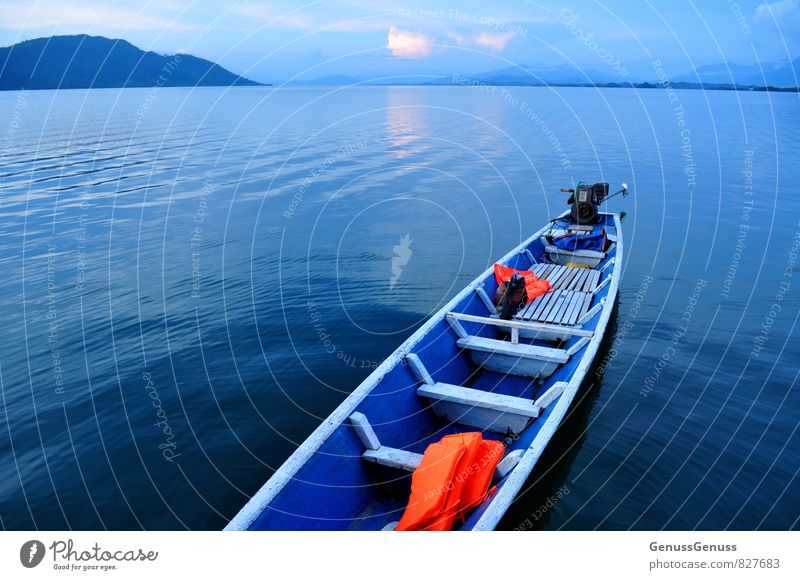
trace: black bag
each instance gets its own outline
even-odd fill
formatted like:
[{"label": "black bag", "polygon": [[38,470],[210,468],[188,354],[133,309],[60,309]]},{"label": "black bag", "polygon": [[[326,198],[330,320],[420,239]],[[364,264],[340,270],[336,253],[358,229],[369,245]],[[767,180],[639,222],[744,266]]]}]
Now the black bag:
[{"label": "black bag", "polygon": [[526,288],[525,278],[517,273],[514,273],[509,281],[503,283],[499,286],[495,295],[495,302],[497,307],[501,309],[500,318],[506,320],[511,319],[528,300]]}]

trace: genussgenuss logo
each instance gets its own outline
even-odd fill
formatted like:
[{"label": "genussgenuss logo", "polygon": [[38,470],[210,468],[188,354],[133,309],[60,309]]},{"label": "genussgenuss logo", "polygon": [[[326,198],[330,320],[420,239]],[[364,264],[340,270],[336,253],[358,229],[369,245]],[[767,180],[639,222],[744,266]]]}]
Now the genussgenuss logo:
[{"label": "genussgenuss logo", "polygon": [[62,569],[93,568],[100,565],[107,566],[119,562],[155,561],[160,553],[152,550],[147,551],[141,548],[125,549],[107,549],[101,546],[96,542],[88,548],[76,547],[72,539],[64,541],[60,540],[54,541],[47,549],[41,541],[31,540],[24,543],[20,549],[20,563],[27,568],[33,568],[41,564],[49,550],[51,554],[55,569]]}]

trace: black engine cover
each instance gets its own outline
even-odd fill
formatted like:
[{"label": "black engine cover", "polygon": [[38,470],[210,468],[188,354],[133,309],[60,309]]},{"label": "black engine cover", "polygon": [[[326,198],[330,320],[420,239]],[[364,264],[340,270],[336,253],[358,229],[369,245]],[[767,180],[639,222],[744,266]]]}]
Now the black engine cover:
[{"label": "black engine cover", "polygon": [[599,212],[599,206],[608,195],[609,187],[608,183],[596,183],[592,186],[579,184],[574,193],[572,200],[571,217],[574,222],[578,224],[592,224],[598,222]]}]

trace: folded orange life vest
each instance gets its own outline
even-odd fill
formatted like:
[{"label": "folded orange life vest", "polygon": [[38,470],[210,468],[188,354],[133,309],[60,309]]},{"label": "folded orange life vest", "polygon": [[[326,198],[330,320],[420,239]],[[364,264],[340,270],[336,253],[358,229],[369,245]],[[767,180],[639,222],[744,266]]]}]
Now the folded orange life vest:
[{"label": "folded orange life vest", "polygon": [[410,530],[450,530],[457,516],[463,518],[466,512],[480,504],[489,494],[489,488],[494,470],[504,453],[504,447],[501,442],[483,439],[479,431],[445,436],[438,442],[427,446],[420,464],[412,475],[411,494],[405,512],[395,529],[399,531]]},{"label": "folded orange life vest", "polygon": [[526,282],[526,290],[529,302],[537,297],[552,290],[551,284],[546,280],[540,279],[534,272],[529,270],[525,271],[518,270],[499,264],[494,264],[494,272],[496,280],[499,285],[510,280],[513,273],[517,273],[525,278]]}]

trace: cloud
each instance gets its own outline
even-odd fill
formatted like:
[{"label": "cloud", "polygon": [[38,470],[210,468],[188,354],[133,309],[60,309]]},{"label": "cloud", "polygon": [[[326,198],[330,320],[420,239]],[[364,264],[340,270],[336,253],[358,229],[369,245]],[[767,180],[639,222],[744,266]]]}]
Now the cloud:
[{"label": "cloud", "polygon": [[453,41],[456,45],[461,46],[468,46],[472,44],[471,40],[467,37],[461,34],[449,30],[446,34],[449,39]]},{"label": "cloud", "polygon": [[765,27],[771,27],[776,26],[782,33],[786,40],[796,42],[797,37],[797,31],[800,26],[800,6],[796,0],[780,0],[771,4],[767,3],[760,4],[756,9],[754,16],[754,22]]},{"label": "cloud", "polygon": [[800,8],[796,0],[781,0],[771,4],[765,2],[761,4],[756,8],[755,19],[766,21],[772,21],[773,18],[780,22],[787,19],[795,19],[800,17]]},{"label": "cloud", "polygon": [[155,14],[153,10],[142,11],[118,6],[113,2],[97,2],[85,5],[78,5],[57,0],[41,0],[35,4],[25,1],[12,0],[2,3],[3,14],[0,28],[8,30],[23,31],[50,28],[55,33],[101,31],[157,31],[186,32],[200,29],[202,25],[178,21],[174,16],[180,15],[180,10],[173,8],[173,14]]},{"label": "cloud", "polygon": [[403,30],[394,26],[391,26],[388,33],[387,48],[389,48],[394,56],[404,58],[421,58],[430,55],[432,51],[432,41],[422,33]]},{"label": "cloud", "polygon": [[[384,15],[362,11],[328,13],[310,10],[308,6],[298,7],[290,3],[286,5],[273,2],[268,5],[264,3],[235,3],[233,11],[237,14],[273,27],[311,32],[330,31],[357,33],[384,30],[389,24]],[[342,14],[349,14],[350,18],[345,18]],[[318,3],[309,6],[316,6]]]},{"label": "cloud", "polygon": [[504,49],[508,42],[512,40],[516,35],[512,33],[498,34],[491,34],[483,31],[475,40],[475,43],[480,46],[496,52],[500,52]]},{"label": "cloud", "polygon": [[457,46],[486,49],[495,52],[500,52],[505,49],[508,43],[518,35],[514,32],[498,33],[482,32],[476,35],[465,35],[450,30],[447,34],[448,38],[454,42]]},{"label": "cloud", "polygon": [[[412,31],[401,29],[392,25],[389,30],[387,47],[392,51],[393,56],[408,58],[420,58],[428,56],[434,52],[434,47],[438,48],[437,52],[442,52],[446,43],[435,37],[418,31]],[[493,52],[500,52],[505,49],[508,43],[517,36],[516,32],[499,33],[483,32],[476,34],[464,34],[450,30],[444,33],[449,40],[457,46],[487,50]]]},{"label": "cloud", "polygon": [[795,57],[800,49],[800,37],[797,33],[800,28],[800,6],[797,0],[780,0],[771,4],[764,2],[756,8],[753,20],[756,29],[760,32],[758,36],[763,42],[769,40],[770,49],[777,51],[776,56],[782,59],[787,57],[791,58]]}]

